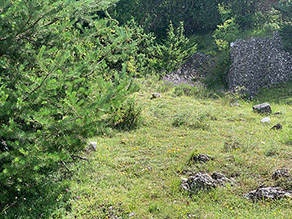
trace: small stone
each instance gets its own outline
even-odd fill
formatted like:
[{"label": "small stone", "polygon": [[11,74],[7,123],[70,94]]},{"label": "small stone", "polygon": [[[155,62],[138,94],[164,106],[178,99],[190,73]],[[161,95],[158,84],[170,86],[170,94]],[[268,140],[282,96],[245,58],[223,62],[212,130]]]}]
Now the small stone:
[{"label": "small stone", "polygon": [[134,217],[136,215],[135,212],[131,212],[129,215],[129,217]]},{"label": "small stone", "polygon": [[270,129],[275,130],[276,129],[277,130],[282,129],[282,125],[281,124],[277,124],[275,125]]},{"label": "small stone", "polygon": [[287,177],[291,176],[289,174],[289,170],[287,168],[283,167],[283,168],[276,170],[272,175],[272,179],[277,180],[282,177]]},{"label": "small stone", "polygon": [[271,107],[269,103],[264,103],[262,104],[261,104],[253,106],[253,111],[256,113],[268,114],[272,113]]},{"label": "small stone", "polygon": [[266,117],[262,119],[261,122],[262,123],[270,123],[271,121],[272,120],[268,117]]},{"label": "small stone", "polygon": [[152,95],[151,99],[160,98],[161,96],[161,94],[159,93],[152,93]]},{"label": "small stone", "polygon": [[236,102],[237,103],[231,103],[231,106],[234,107],[240,107],[241,105],[240,104]]},{"label": "small stone", "polygon": [[278,111],[273,114],[275,115],[279,115],[284,114],[280,111]]},{"label": "small stone", "polygon": [[253,200],[271,199],[277,199],[281,198],[286,197],[292,198],[292,196],[291,191],[287,191],[279,187],[266,187],[264,188],[259,188],[248,193],[244,195],[247,198]]},{"label": "small stone", "polygon": [[97,142],[90,142],[88,147],[87,150],[90,151],[96,151],[97,149]]}]

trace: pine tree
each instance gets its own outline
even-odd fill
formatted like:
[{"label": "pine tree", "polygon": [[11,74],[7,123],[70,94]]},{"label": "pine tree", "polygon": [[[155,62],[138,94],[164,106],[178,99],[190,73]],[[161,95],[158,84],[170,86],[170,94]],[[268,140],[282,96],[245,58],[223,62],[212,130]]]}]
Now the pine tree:
[{"label": "pine tree", "polygon": [[280,3],[277,7],[276,5],[276,9],[280,11],[282,15],[283,22],[281,26],[280,33],[281,36],[283,40],[283,45],[286,50],[290,52],[292,52],[292,1],[287,1],[289,2]]},{"label": "pine tree", "polygon": [[116,1],[110,0],[99,1],[89,0],[80,1],[62,0],[16,0],[2,0],[0,4],[0,136],[0,209],[20,193],[34,192],[50,172],[54,171],[62,164],[72,160],[72,156],[82,150],[86,143],[86,139],[96,133],[102,117],[120,107],[126,97],[131,91],[130,74],[127,70],[127,61],[134,65],[137,54],[137,43],[142,40],[133,37],[135,30],[124,27],[120,27],[116,21],[107,16],[100,18],[96,12],[104,11]]}]

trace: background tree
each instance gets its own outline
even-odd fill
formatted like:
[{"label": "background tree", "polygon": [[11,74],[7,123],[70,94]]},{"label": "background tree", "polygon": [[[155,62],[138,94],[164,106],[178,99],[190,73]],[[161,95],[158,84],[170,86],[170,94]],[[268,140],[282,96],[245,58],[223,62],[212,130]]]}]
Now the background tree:
[{"label": "background tree", "polygon": [[282,1],[284,2],[280,2],[275,8],[281,12],[282,18],[283,23],[282,23],[280,31],[280,34],[284,42],[283,43],[284,47],[287,51],[292,52],[292,1]]}]

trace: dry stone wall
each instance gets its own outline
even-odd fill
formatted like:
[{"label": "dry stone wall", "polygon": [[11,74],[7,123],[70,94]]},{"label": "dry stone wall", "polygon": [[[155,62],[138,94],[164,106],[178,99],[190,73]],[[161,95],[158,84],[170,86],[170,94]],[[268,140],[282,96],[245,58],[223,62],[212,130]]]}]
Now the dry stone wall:
[{"label": "dry stone wall", "polygon": [[292,80],[292,54],[289,53],[283,50],[280,35],[276,32],[272,37],[266,38],[241,39],[231,43],[231,67],[227,79],[230,90],[234,90],[239,87],[244,87],[246,92],[252,97],[258,94],[259,89],[262,88],[267,87]]}]

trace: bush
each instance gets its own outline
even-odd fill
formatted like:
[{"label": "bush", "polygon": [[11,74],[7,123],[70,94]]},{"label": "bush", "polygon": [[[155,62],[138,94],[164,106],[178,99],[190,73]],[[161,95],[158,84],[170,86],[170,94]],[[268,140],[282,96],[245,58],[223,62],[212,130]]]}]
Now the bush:
[{"label": "bush", "polygon": [[112,119],[111,123],[113,127],[124,130],[129,130],[134,129],[138,127],[140,123],[142,118],[141,117],[142,108],[136,105],[135,100],[131,98],[132,99],[127,100],[120,109],[117,110],[112,117]]}]

